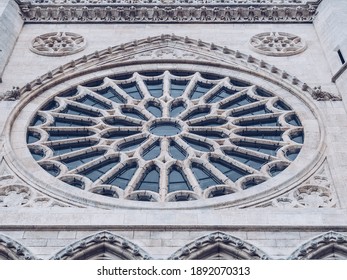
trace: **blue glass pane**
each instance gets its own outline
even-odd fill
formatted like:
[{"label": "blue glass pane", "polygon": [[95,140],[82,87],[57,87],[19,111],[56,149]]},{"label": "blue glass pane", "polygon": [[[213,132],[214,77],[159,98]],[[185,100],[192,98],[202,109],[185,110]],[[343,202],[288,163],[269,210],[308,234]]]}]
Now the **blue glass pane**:
[{"label": "blue glass pane", "polygon": [[159,156],[160,152],[161,152],[160,143],[158,140],[157,142],[156,142],[146,149],[144,151],[142,157],[146,160],[151,160]]},{"label": "blue glass pane", "polygon": [[177,168],[173,168],[169,174],[169,182],[168,191],[171,192],[182,190],[191,190],[187,181],[181,170]]},{"label": "blue glass pane", "polygon": [[226,138],[229,136],[222,132],[216,131],[207,130],[205,131],[190,131],[190,133],[191,133],[202,136],[207,138],[214,139],[221,139]]},{"label": "blue glass pane", "polygon": [[230,80],[233,85],[239,87],[249,87],[250,85],[249,83],[242,81],[231,78]]},{"label": "blue glass pane", "polygon": [[42,107],[41,110],[47,111],[52,110],[58,107],[59,107],[59,103],[53,100],[51,101]]},{"label": "blue glass pane", "polygon": [[186,138],[188,137],[183,137],[183,140],[187,143],[193,148],[200,151],[207,152],[213,151],[213,147],[208,144],[199,141],[194,139]]},{"label": "blue glass pane", "polygon": [[30,151],[33,157],[36,161],[41,160],[45,155],[46,154],[42,151],[37,149],[30,149]]},{"label": "blue glass pane", "polygon": [[129,117],[138,119],[143,120],[147,120],[145,116],[141,113],[136,110],[137,109],[124,108],[123,107],[122,112],[124,115]]},{"label": "blue glass pane", "polygon": [[72,186],[80,189],[84,189],[84,183],[81,181],[74,178],[75,179],[70,180],[72,179],[67,179],[63,180],[63,181]]},{"label": "blue glass pane", "polygon": [[261,107],[256,107],[241,111],[235,112],[232,113],[232,116],[235,117],[244,116],[257,115],[271,113],[265,106],[259,106]]},{"label": "blue glass pane", "polygon": [[77,101],[88,106],[95,107],[101,109],[105,109],[107,110],[113,108],[108,104],[103,102],[91,96],[87,95],[81,99]]},{"label": "blue glass pane", "polygon": [[36,115],[30,124],[32,126],[37,126],[42,124],[46,121],[42,116]]},{"label": "blue glass pane", "polygon": [[226,88],[222,88],[219,90],[211,97],[206,101],[209,103],[213,103],[218,102],[232,95],[238,91],[236,91]]},{"label": "blue glass pane", "polygon": [[130,120],[126,120],[115,118],[108,118],[104,119],[104,122],[110,125],[115,126],[125,127],[130,126],[140,126],[139,124],[135,123],[134,123]]},{"label": "blue glass pane", "polygon": [[194,89],[192,91],[190,95],[190,99],[197,99],[201,97],[211,89],[214,85],[212,84],[207,84],[199,82],[198,82]]},{"label": "blue glass pane", "polygon": [[69,90],[59,95],[59,97],[71,97],[77,94],[78,92],[77,88],[72,88],[74,89],[69,89]]},{"label": "blue glass pane", "polygon": [[69,105],[62,111],[62,113],[74,115],[77,115],[89,117],[99,117],[103,115],[100,113],[95,111],[87,110],[80,108]]},{"label": "blue glass pane", "polygon": [[139,72],[140,75],[149,77],[153,77],[162,75],[164,73],[161,71],[148,71],[144,72]]},{"label": "blue glass pane", "polygon": [[296,126],[300,126],[302,125],[299,119],[296,115],[291,115],[291,116],[286,118],[286,122],[291,125]]},{"label": "blue glass pane", "polygon": [[203,79],[212,80],[220,80],[224,78],[225,77],[216,74],[208,73],[200,73],[201,77],[205,78]]},{"label": "blue glass pane", "polygon": [[251,98],[246,95],[241,96],[243,97],[237,98],[226,103],[220,106],[221,109],[231,109],[246,105],[250,104],[254,102],[256,102],[257,101]]},{"label": "blue glass pane", "polygon": [[132,83],[128,84],[119,84],[118,86],[121,88],[129,95],[133,98],[136,99],[142,99],[143,97],[141,93],[136,84],[137,83]]},{"label": "blue glass pane", "polygon": [[127,165],[121,169],[110,178],[103,183],[105,184],[114,185],[120,187],[118,188],[124,189],[127,187],[129,182],[132,178],[138,167],[136,163],[132,163],[134,164]]},{"label": "blue glass pane", "polygon": [[94,124],[93,122],[89,121],[75,119],[71,119],[65,118],[55,117],[55,121],[54,122],[51,126],[63,127],[80,126],[93,126]]},{"label": "blue glass pane", "polygon": [[177,104],[175,105],[174,105],[171,107],[170,114],[171,117],[175,117],[179,115],[181,113],[186,109],[184,105],[182,104]]},{"label": "blue glass pane", "polygon": [[50,148],[53,152],[53,156],[65,154],[71,152],[76,151],[89,147],[93,146],[97,143],[96,142],[86,141],[87,142],[78,143],[74,143],[59,145],[50,146]]},{"label": "blue glass pane", "polygon": [[189,125],[194,126],[209,126],[209,127],[225,125],[223,124],[227,123],[227,121],[226,119],[218,118],[213,118],[209,119],[196,122],[192,124]]},{"label": "blue glass pane", "polygon": [[247,120],[239,121],[237,124],[237,125],[242,126],[280,126],[278,122],[277,116],[276,118],[268,118],[252,120]]},{"label": "blue glass pane", "polygon": [[106,173],[111,169],[119,162],[119,158],[114,158],[105,161],[93,166],[94,167],[89,168],[86,170],[79,173],[89,178],[90,180],[95,181],[100,178],[100,177]]},{"label": "blue glass pane", "polygon": [[204,189],[205,189],[211,186],[223,184],[224,183],[217,178],[210,172],[204,167],[202,165],[195,163],[193,163],[191,168],[193,172],[194,175],[198,181],[201,188]]},{"label": "blue glass pane", "polygon": [[83,86],[88,87],[97,87],[103,84],[103,82],[104,84],[103,79],[99,79],[99,80],[90,81],[83,84]]},{"label": "blue glass pane", "polygon": [[243,189],[247,189],[255,186],[265,181],[248,180],[250,181],[247,181],[245,184],[244,182]]},{"label": "blue glass pane", "polygon": [[224,161],[220,159],[210,158],[211,163],[226,176],[231,180],[235,182],[236,181],[240,178],[244,176],[251,174],[247,172],[236,167],[231,164]]},{"label": "blue glass pane", "polygon": [[102,134],[102,138],[111,139],[118,139],[133,135],[140,133],[142,132],[140,131],[132,131],[126,130],[128,131],[112,131],[108,132],[103,135]]},{"label": "blue glass pane", "polygon": [[172,79],[170,87],[170,95],[175,98],[180,97],[184,92],[188,82],[186,81],[173,81]]},{"label": "blue glass pane", "polygon": [[181,130],[180,126],[174,123],[170,122],[160,122],[155,124],[150,128],[150,132],[155,135],[160,136],[171,136],[179,134],[181,131]]},{"label": "blue glass pane", "polygon": [[183,149],[173,142],[171,142],[169,148],[169,152],[172,158],[179,160],[183,160],[185,159],[187,155]]},{"label": "blue glass pane", "polygon": [[268,92],[263,89],[259,88],[256,89],[256,94],[263,97],[270,97],[274,96],[272,94]]},{"label": "blue glass pane", "polygon": [[255,131],[247,131],[237,132],[238,135],[254,138],[265,139],[267,140],[280,141],[282,140],[282,137],[283,131],[278,131],[280,130],[274,131],[265,131],[257,130]]},{"label": "blue glass pane", "polygon": [[95,159],[106,153],[106,151],[95,151],[97,152],[88,153],[84,154],[74,157],[61,160],[67,167],[70,170],[82,165]]},{"label": "blue glass pane", "polygon": [[303,144],[304,140],[304,133],[302,132],[297,133],[292,135],[290,135],[291,140],[292,140],[298,143]]},{"label": "blue glass pane", "polygon": [[39,139],[40,141],[40,134],[38,133],[32,132],[28,132],[27,135],[27,143],[30,144],[38,141]]},{"label": "blue glass pane", "polygon": [[256,143],[251,143],[242,142],[238,143],[234,143],[238,146],[243,147],[256,151],[270,155],[275,156],[276,156],[277,152],[277,150],[281,147],[277,146],[273,145],[273,146]]},{"label": "blue glass pane", "polygon": [[286,169],[286,166],[284,166],[280,168],[276,166],[275,166],[271,168],[270,171],[270,175],[273,177],[277,175],[282,172],[282,171]]},{"label": "blue glass pane", "polygon": [[198,107],[200,108],[193,109],[184,119],[184,120],[188,120],[197,118],[207,116],[210,112],[210,107]]},{"label": "blue glass pane", "polygon": [[148,111],[156,117],[162,117],[162,111],[160,107],[152,105],[149,105],[147,108]]},{"label": "blue glass pane", "polygon": [[224,152],[230,157],[253,168],[259,170],[260,170],[261,167],[269,161],[266,160],[261,158],[253,157],[249,155],[244,154],[233,151],[225,150]]},{"label": "blue glass pane", "polygon": [[48,140],[51,141],[76,138],[82,137],[86,137],[94,134],[93,132],[89,131],[80,131],[76,130],[70,131],[62,131],[56,130],[58,131],[48,131],[49,135],[49,136]]},{"label": "blue glass pane", "polygon": [[159,192],[159,183],[160,175],[157,169],[155,168],[151,168],[151,169],[147,171],[136,190],[148,190],[156,192]]},{"label": "blue glass pane", "polygon": [[294,161],[298,155],[300,151],[300,149],[295,150],[286,152],[286,156],[290,161]]},{"label": "blue glass pane", "polygon": [[282,101],[280,100],[278,100],[278,101],[274,103],[274,107],[281,110],[288,110],[286,111],[293,110],[289,107],[291,106],[289,106]]},{"label": "blue glass pane", "polygon": [[163,94],[163,85],[161,81],[146,81],[146,85],[150,94],[154,97],[158,98],[162,96]]},{"label": "blue glass pane", "polygon": [[124,98],[120,95],[111,87],[108,87],[102,90],[96,92],[98,93],[104,97],[112,101],[117,103],[124,104],[125,102]]},{"label": "blue glass pane", "polygon": [[41,167],[50,174],[55,177],[59,175],[60,173],[60,169],[57,167],[53,165],[47,166],[49,165],[42,165]]},{"label": "blue glass pane", "polygon": [[130,141],[126,143],[120,145],[118,149],[124,152],[125,151],[129,151],[134,149],[140,146],[142,142],[143,142],[147,139],[143,138],[140,138],[142,139],[138,139]]}]

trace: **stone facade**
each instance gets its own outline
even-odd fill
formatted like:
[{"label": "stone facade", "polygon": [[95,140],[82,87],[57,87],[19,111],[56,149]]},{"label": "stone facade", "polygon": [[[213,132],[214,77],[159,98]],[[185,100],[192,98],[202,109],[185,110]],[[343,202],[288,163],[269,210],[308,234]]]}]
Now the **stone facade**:
[{"label": "stone facade", "polygon": [[[347,159],[346,148],[346,64],[347,54],[343,12],[347,7],[343,0],[303,1],[230,1],[224,4],[197,1],[188,6],[176,1],[169,3],[159,1],[155,4],[108,1],[75,4],[70,1],[18,1],[5,1],[0,8],[0,21],[6,23],[6,32],[0,33],[1,41],[10,43],[0,47],[0,76],[3,68],[0,103],[0,259],[328,259],[347,258],[347,193],[345,188]],[[21,17],[10,26],[8,17],[20,10]],[[172,146],[181,147],[181,155],[170,152]],[[168,133],[159,131],[158,127],[175,130]],[[133,176],[126,172],[136,167]],[[125,22],[121,25],[114,25],[109,22]],[[183,110],[173,116],[173,110]]]}]

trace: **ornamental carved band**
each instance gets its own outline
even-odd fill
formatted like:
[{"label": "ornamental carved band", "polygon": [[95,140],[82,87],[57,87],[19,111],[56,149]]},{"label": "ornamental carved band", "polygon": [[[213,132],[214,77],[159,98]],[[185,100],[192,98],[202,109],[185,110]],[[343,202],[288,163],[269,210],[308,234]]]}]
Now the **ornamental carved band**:
[{"label": "ornamental carved band", "polygon": [[30,49],[33,52],[40,55],[49,56],[61,56],[70,55],[84,50],[86,45],[86,41],[84,37],[78,34],[69,32],[51,32],[53,33],[48,33],[40,35],[33,39]]},{"label": "ornamental carved band", "polygon": [[180,22],[220,22],[224,23],[237,22],[312,22],[316,15],[317,11],[317,6],[315,3],[311,4],[287,4],[286,0],[279,3],[274,1],[269,4],[255,4],[251,7],[251,1],[244,4],[230,0],[230,5],[227,1],[221,4],[213,1],[195,1],[189,4],[178,1],[159,1],[148,3],[141,1],[135,4],[130,1],[101,1],[91,4],[87,1],[82,1],[77,4],[73,4],[69,1],[59,2],[40,3],[34,2],[29,4],[20,2],[22,17],[25,22],[130,22],[150,22],[154,23],[163,22],[169,23]]},{"label": "ornamental carved band", "polygon": [[274,56],[289,56],[298,54],[304,51],[307,46],[305,42],[298,36],[292,34],[281,32],[264,32],[266,33],[261,33],[253,36],[250,40],[250,45],[253,50],[257,52],[265,55]]}]

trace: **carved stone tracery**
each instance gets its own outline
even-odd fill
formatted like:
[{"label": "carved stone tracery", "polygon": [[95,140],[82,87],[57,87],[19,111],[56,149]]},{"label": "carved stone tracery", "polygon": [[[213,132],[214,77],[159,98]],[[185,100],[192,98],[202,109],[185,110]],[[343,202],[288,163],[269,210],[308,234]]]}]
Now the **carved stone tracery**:
[{"label": "carved stone tracery", "polygon": [[298,36],[292,34],[281,32],[268,32],[264,33],[261,33],[253,36],[250,40],[250,45],[253,50],[259,53],[271,56],[289,56],[297,54],[303,52],[306,48],[306,43]]},{"label": "carved stone tracery", "polygon": [[51,32],[53,33],[48,33],[40,35],[33,39],[30,50],[37,54],[47,56],[61,56],[70,55],[82,51],[86,45],[86,41],[84,37],[78,34],[70,32]]},{"label": "carved stone tracery", "polygon": [[293,190],[269,202],[256,207],[295,208],[335,208],[337,205],[337,200],[332,182],[331,177],[328,170],[327,164],[324,162],[317,172],[299,186]]}]

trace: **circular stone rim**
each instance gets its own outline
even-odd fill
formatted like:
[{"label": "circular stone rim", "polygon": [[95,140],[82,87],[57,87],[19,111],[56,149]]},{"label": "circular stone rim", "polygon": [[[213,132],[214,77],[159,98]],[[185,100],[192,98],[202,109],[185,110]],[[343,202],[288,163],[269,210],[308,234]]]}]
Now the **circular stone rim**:
[{"label": "circular stone rim", "polygon": [[[26,121],[25,128],[36,112],[47,100],[44,95],[51,98],[67,90],[67,88],[62,89],[61,82],[46,90],[39,90],[27,95],[17,105],[11,113],[4,131],[6,136],[5,147],[10,164],[14,170],[26,177],[28,184],[53,197],[71,204],[80,205],[86,205],[106,209],[118,207],[132,209],[194,209],[216,207],[233,207],[243,205],[257,204],[267,200],[281,190],[291,189],[295,186],[294,182],[303,181],[305,176],[312,171],[311,167],[321,160],[325,147],[323,139],[325,131],[321,124],[319,112],[310,98],[305,96],[294,87],[289,86],[277,77],[267,78],[258,73],[244,71],[243,69],[233,65],[217,65],[206,62],[200,64],[195,61],[188,63],[164,64],[154,61],[142,64],[141,71],[148,71],[153,69],[172,70],[177,70],[179,65],[180,70],[207,73],[212,73],[216,71],[221,75],[235,77],[244,81],[257,81],[252,83],[258,85],[264,84],[275,86],[280,91],[284,92],[296,104],[301,104],[313,119],[308,119],[309,124],[313,121],[317,124],[313,131],[310,131],[308,139],[315,144],[309,150],[306,142],[297,158],[304,159],[304,168],[298,164],[298,160],[294,161],[283,173],[259,185],[255,188],[232,194],[213,198],[207,200],[203,199],[185,202],[170,202],[146,203],[122,199],[118,200],[76,189],[57,179],[42,169],[32,157],[26,143],[26,134],[27,130],[23,131],[16,129],[18,126],[23,128],[23,124],[18,125],[19,120]],[[135,72],[139,70],[138,65],[129,62],[130,65],[101,70],[88,74],[71,77],[67,83],[68,87],[77,86],[83,81],[93,81],[109,76],[129,72]],[[304,128],[312,130],[312,127],[305,125],[307,120],[301,117]],[[294,175],[288,176],[288,169],[294,169]],[[40,104],[33,105],[34,99]],[[24,166],[29,161],[31,165]],[[303,150],[308,150],[304,155]]]}]

